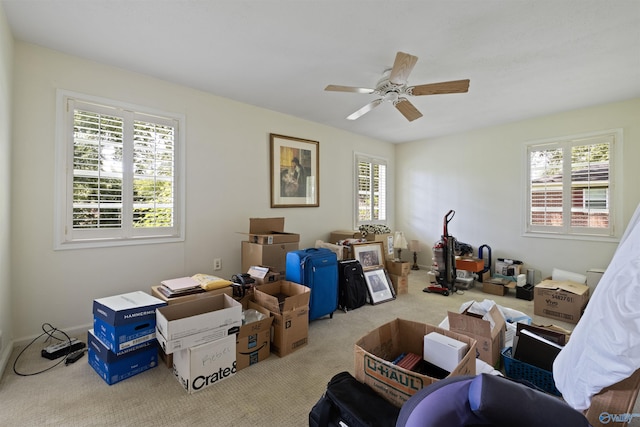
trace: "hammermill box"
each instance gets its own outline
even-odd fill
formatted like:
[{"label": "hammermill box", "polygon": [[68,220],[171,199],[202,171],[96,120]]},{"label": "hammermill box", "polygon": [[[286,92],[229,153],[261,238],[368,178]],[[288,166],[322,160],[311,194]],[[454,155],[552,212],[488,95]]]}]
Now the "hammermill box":
[{"label": "hammermill box", "polygon": [[476,340],[464,335],[430,325],[401,319],[396,319],[370,332],[355,343],[355,376],[357,380],[366,384],[387,400],[399,408],[416,392],[439,380],[430,376],[399,367],[392,362],[404,353],[413,353],[424,358],[424,337],[432,331],[464,343],[468,345],[468,350],[456,367],[451,371],[447,377],[463,375],[475,375],[476,371],[475,359],[476,353]]},{"label": "hammermill box", "polygon": [[173,363],[174,373],[182,386],[190,394],[202,390],[215,384],[233,375],[237,372],[236,360],[236,335],[232,334],[222,338],[218,339],[214,341],[177,351],[173,353]]}]

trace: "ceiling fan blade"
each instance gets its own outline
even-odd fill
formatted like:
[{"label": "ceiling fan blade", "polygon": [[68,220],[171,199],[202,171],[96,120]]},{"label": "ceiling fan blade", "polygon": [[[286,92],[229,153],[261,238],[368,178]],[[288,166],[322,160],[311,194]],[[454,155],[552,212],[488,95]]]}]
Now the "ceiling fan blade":
[{"label": "ceiling fan blade", "polygon": [[347,117],[348,120],[355,120],[373,109],[383,102],[383,99],[376,99],[358,110]]},{"label": "ceiling fan blade", "polygon": [[464,93],[468,91],[470,80],[466,79],[467,80],[459,80],[446,82],[427,84],[415,86],[407,88],[407,93],[415,96],[454,93]]},{"label": "ceiling fan blade", "polygon": [[374,92],[374,89],[367,88],[355,87],[336,85],[328,85],[325,89],[325,91],[332,91],[347,92],[360,93],[369,94]]},{"label": "ceiling fan blade", "polygon": [[394,105],[398,111],[399,111],[404,115],[407,120],[412,121],[419,118],[423,116],[417,109],[408,99],[403,97],[398,99],[398,102]]},{"label": "ceiling fan blade", "polygon": [[413,69],[417,62],[418,58],[415,56],[405,53],[401,52],[397,52],[393,67],[390,73],[389,77],[389,81],[394,84],[399,85],[407,84],[406,83],[409,75]]}]

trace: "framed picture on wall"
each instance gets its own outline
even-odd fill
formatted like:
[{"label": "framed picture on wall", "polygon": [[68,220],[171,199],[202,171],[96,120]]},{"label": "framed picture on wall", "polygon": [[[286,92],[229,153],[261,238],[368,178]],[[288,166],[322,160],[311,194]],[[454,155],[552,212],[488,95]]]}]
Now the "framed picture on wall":
[{"label": "framed picture on wall", "polygon": [[276,134],[270,134],[271,208],[298,207],[319,207],[319,142]]},{"label": "framed picture on wall", "polygon": [[383,266],[375,269],[369,270],[364,272],[365,279],[369,293],[371,302],[373,305],[395,299],[395,296],[391,282]]}]

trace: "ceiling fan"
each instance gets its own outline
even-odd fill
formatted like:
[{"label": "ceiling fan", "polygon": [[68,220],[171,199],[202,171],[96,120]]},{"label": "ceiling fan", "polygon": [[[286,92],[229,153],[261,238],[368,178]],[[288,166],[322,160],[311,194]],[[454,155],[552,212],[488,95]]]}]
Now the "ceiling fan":
[{"label": "ceiling fan", "polygon": [[407,80],[417,61],[418,57],[402,52],[397,52],[393,67],[384,71],[383,75],[374,89],[368,88],[333,85],[328,85],[324,91],[349,92],[380,95],[380,98],[376,99],[348,116],[347,119],[354,120],[365,114],[384,102],[391,102],[394,106],[407,120],[412,121],[423,116],[405,96],[415,96],[456,93],[463,93],[468,92],[470,79],[426,84],[408,87]]}]

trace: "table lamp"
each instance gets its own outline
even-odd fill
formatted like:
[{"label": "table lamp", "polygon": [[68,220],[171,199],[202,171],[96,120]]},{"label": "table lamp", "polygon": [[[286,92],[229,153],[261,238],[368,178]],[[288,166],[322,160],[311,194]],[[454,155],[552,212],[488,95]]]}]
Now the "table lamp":
[{"label": "table lamp", "polygon": [[421,243],[417,240],[411,240],[409,243],[408,247],[409,251],[413,252],[413,264],[411,268],[413,270],[419,270],[419,268],[417,262],[417,253],[421,251],[420,244]]},{"label": "table lamp", "polygon": [[394,236],[393,247],[398,250],[398,260],[401,261],[401,253],[402,249],[407,249],[408,245],[403,233],[404,232],[398,231],[396,231]]}]

